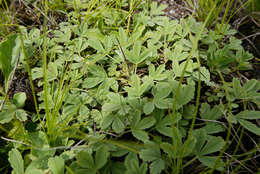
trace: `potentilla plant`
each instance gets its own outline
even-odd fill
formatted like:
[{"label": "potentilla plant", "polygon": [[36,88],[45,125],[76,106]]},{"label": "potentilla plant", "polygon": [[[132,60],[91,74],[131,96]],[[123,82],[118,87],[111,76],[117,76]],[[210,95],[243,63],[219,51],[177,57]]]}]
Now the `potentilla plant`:
[{"label": "potentilla plant", "polygon": [[[85,9],[73,4],[78,8],[71,12],[67,21],[62,23],[54,30],[47,31],[47,20],[43,32],[38,29],[30,29],[23,28],[22,42],[24,56],[30,57],[25,50],[29,48],[38,53],[39,57],[32,68],[27,65],[27,71],[31,73],[32,80],[38,80],[38,85],[44,89],[38,94],[37,115],[23,109],[24,93],[19,93],[15,95],[13,103],[5,103],[3,113],[7,113],[12,105],[15,114],[7,119],[4,114],[0,113],[0,122],[4,127],[15,122],[7,132],[8,140],[12,142],[13,148],[9,152],[9,161],[14,173],[51,173],[56,174],[69,173],[86,174],[105,173],[150,174],[169,173],[184,173],[192,166],[200,164],[204,167],[198,172],[226,172],[232,162],[236,161],[236,157],[222,155],[228,153],[242,156],[247,153],[241,153],[231,145],[238,140],[230,138],[233,133],[237,136],[240,132],[233,131],[239,125],[246,131],[259,136],[259,128],[254,121],[259,118],[259,112],[253,109],[259,107],[259,81],[251,80],[241,86],[239,79],[234,79],[231,83],[224,81],[223,74],[251,68],[248,60],[252,59],[252,55],[245,51],[241,45],[241,41],[234,37],[235,31],[228,26],[220,33],[205,28],[214,11],[214,7],[203,24],[190,17],[178,21],[169,19],[161,14],[165,6],[159,6],[155,3],[139,3],[139,1],[131,1],[128,7],[125,1],[116,2],[122,5],[116,9],[113,3],[108,7],[95,4],[92,8],[97,10],[82,13]],[[115,25],[115,19],[110,10],[115,10],[118,16],[128,15],[120,25]],[[205,89],[214,89],[216,96],[214,100],[207,96],[202,96]],[[213,81],[211,73],[221,75],[221,81]],[[238,111],[234,104],[241,104],[242,101],[245,108]],[[254,146],[249,153],[255,153],[258,147]],[[19,66],[24,66],[27,62],[21,60]],[[85,16],[90,16],[90,20],[85,20]],[[18,123],[21,129],[17,130]]]}]

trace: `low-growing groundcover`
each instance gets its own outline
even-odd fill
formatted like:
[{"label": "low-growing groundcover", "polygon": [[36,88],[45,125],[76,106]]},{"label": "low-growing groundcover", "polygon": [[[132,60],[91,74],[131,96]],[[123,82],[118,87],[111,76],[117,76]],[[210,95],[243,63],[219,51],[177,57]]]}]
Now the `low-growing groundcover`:
[{"label": "low-growing groundcover", "polygon": [[[257,170],[258,163],[260,130],[259,126],[260,110],[260,81],[253,79],[243,79],[230,76],[251,68],[249,61],[254,57],[242,48],[241,41],[235,38],[236,31],[231,29],[229,25],[217,25],[219,32],[205,28],[206,23],[200,23],[191,17],[178,21],[170,19],[162,15],[164,6],[159,6],[155,3],[142,3],[134,0],[135,13],[127,11],[129,5],[123,1],[121,11],[110,6],[97,6],[102,9],[95,11],[85,19],[85,13],[76,10],[67,13],[68,20],[60,23],[56,30],[47,30],[45,25],[43,31],[36,28],[29,29],[19,25],[19,31],[0,43],[0,61],[5,80],[5,87],[1,95],[2,109],[0,116],[0,129],[1,137],[5,142],[1,147],[1,152],[9,161],[0,167],[0,172],[22,174],[50,173],[57,174],[114,174],[205,173],[237,173],[242,170],[254,174]],[[34,113],[23,109],[27,96],[24,92],[14,94],[13,98],[4,97],[8,90],[9,81],[13,79],[13,72],[16,68],[28,73],[31,82],[37,80],[38,84],[43,90],[33,97],[38,104]]]}]

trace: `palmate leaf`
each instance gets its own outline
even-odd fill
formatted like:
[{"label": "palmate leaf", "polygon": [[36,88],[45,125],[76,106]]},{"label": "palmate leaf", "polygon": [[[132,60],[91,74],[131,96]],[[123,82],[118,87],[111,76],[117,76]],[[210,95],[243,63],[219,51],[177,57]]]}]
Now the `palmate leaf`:
[{"label": "palmate leaf", "polygon": [[212,134],[221,132],[225,131],[225,130],[224,126],[218,123],[210,122],[209,121],[206,125],[206,126],[203,127],[204,130],[206,130],[207,134]]},{"label": "palmate leaf", "polygon": [[111,92],[107,94],[107,96],[109,100],[109,102],[105,103],[102,107],[102,111],[105,112],[111,112],[116,111],[119,113],[117,114],[123,115],[127,114],[129,112],[129,108],[131,108],[127,105],[126,100],[124,97],[117,93],[113,93]]},{"label": "palmate leaf", "polygon": [[139,165],[139,161],[136,154],[131,152],[126,156],[125,161],[124,163],[127,169],[126,174],[146,174],[147,172],[147,164],[145,163],[141,163],[143,164]]},{"label": "palmate leaf", "polygon": [[159,80],[157,81],[162,80],[163,80],[167,78],[168,74],[164,73],[165,69],[165,64],[160,65],[155,71],[155,66],[152,64],[150,64],[149,67],[149,77],[150,77],[154,80]]},{"label": "palmate leaf", "polygon": [[147,142],[149,139],[148,133],[143,130],[135,129],[130,130],[132,131],[133,136],[139,140],[144,141],[142,142]]},{"label": "palmate leaf", "polygon": [[133,161],[130,166],[129,168],[126,172],[126,174],[146,174],[147,172],[147,164],[145,163],[143,163],[139,166],[138,162],[134,161]]},{"label": "palmate leaf", "polygon": [[128,92],[128,97],[130,98],[134,97],[132,98],[140,98],[143,94],[145,92],[150,89],[150,88],[153,83],[152,79],[150,78],[146,78],[146,79],[141,85],[141,81],[139,77],[137,76],[139,75],[133,75],[132,77],[131,75],[131,79],[130,83],[131,87],[127,87],[123,88]]},{"label": "palmate leaf", "polygon": [[44,174],[44,172],[42,170],[38,169],[29,169],[31,170],[26,170],[26,174],[37,174],[35,173],[40,174]]},{"label": "palmate leaf", "polygon": [[17,107],[13,104],[12,104],[8,106],[6,105],[4,105],[4,109],[0,112],[0,124],[8,123],[9,122],[12,120],[17,109]]},{"label": "palmate leaf", "polygon": [[4,41],[0,43],[0,67],[2,70],[5,80],[5,90],[7,93],[8,87],[8,82],[11,74],[15,67],[19,57],[20,50],[21,44],[17,34],[13,34],[13,35],[8,36],[7,40]]},{"label": "palmate leaf", "polygon": [[142,42],[140,41],[138,41],[134,43],[133,49],[129,51],[129,50],[126,49],[125,51],[126,59],[132,63],[136,65],[140,64],[141,63],[150,56],[151,56],[152,51],[150,49],[142,47]]},{"label": "palmate leaf", "polygon": [[83,168],[88,169],[93,169],[95,168],[94,159],[93,159],[91,154],[87,151],[82,151],[78,153],[76,157],[78,165]]},{"label": "palmate leaf", "polygon": [[260,117],[260,112],[258,111],[250,111],[246,110],[244,111],[243,111],[234,116],[232,116],[233,122],[236,123],[237,123],[237,121],[244,127],[251,132],[257,135],[260,135],[260,129],[257,125],[252,123],[249,121],[246,120],[252,120],[259,119]]},{"label": "palmate leaf", "polygon": [[162,15],[163,13],[163,11],[167,6],[163,4],[164,5],[162,5],[157,6],[159,5],[155,2],[152,2],[150,12],[151,15],[154,16]]},{"label": "palmate leaf", "polygon": [[127,47],[125,46],[129,44],[128,43],[127,40],[128,42],[128,37],[124,29],[120,27],[119,30],[119,36],[118,41],[119,39],[120,45],[123,47],[121,48]]},{"label": "palmate leaf", "polygon": [[156,86],[153,87],[152,91],[153,97],[154,95],[154,99],[153,101],[156,107],[160,109],[167,109],[172,107],[173,105],[173,99],[171,98],[167,98],[170,94],[172,91],[172,87],[169,83],[165,82],[158,82]]},{"label": "palmate leaf", "polygon": [[182,85],[181,89],[180,90],[180,94],[178,98],[177,97],[178,108],[181,107],[191,101],[194,97],[195,90],[195,86],[191,85]]},{"label": "palmate leaf", "polygon": [[243,119],[238,119],[238,122],[244,127],[251,132],[259,136],[260,136],[260,128],[254,124],[250,122]]},{"label": "palmate leaf", "polygon": [[83,88],[92,88],[96,86],[102,82],[107,79],[107,75],[106,72],[103,67],[96,65],[90,65],[89,67],[89,71],[90,75],[85,79],[82,85]]},{"label": "palmate leaf", "polygon": [[125,125],[121,119],[119,115],[117,115],[113,117],[112,129],[117,133],[119,133],[123,131],[125,127]]},{"label": "palmate leaf", "polygon": [[104,118],[101,122],[101,127],[104,129],[108,128],[111,124],[112,125],[112,129],[117,133],[119,133],[123,131],[125,127],[125,125],[120,115],[116,114],[112,114],[114,113],[110,114],[104,117]]},{"label": "palmate leaf", "polygon": [[26,121],[27,119],[27,113],[22,109],[18,109],[15,111],[16,117],[17,119],[21,121]]},{"label": "palmate leaf", "polygon": [[[218,157],[206,156],[201,156],[203,157],[199,157],[199,161],[205,165],[206,166],[210,168],[213,168],[216,162],[217,158]],[[225,164],[220,158],[216,166],[216,168],[218,171],[222,171],[224,170],[224,166]]]},{"label": "palmate leaf", "polygon": [[260,111],[250,111],[246,110],[248,111],[243,111],[236,115],[236,118],[247,119],[249,120],[260,119]]},{"label": "palmate leaf", "polygon": [[151,114],[153,111],[155,107],[154,106],[153,102],[149,102],[145,103],[145,104],[143,108],[144,113],[147,115]]},{"label": "palmate leaf", "polygon": [[194,130],[192,133],[192,137],[196,138],[195,153],[198,154],[199,154],[202,148],[206,141],[207,135],[207,133],[205,129],[196,129],[198,130]]},{"label": "palmate leaf", "polygon": [[95,169],[97,169],[97,170],[102,168],[107,162],[109,155],[108,148],[107,150],[106,146],[103,146],[97,150],[95,154]]},{"label": "palmate leaf", "polygon": [[48,165],[51,170],[53,173],[54,174],[64,174],[64,167],[65,163],[63,158],[59,157],[56,156],[56,157],[49,158],[48,161]]},{"label": "palmate leaf", "polygon": [[134,128],[137,129],[145,129],[149,128],[154,125],[155,121],[156,122],[154,118],[150,116],[151,117],[147,117],[143,119],[138,122],[137,123]]},{"label": "palmate leaf", "polygon": [[151,148],[149,148],[141,150],[140,154],[140,158],[148,162],[152,162],[149,168],[150,168],[150,170],[151,174],[157,174],[161,172],[165,167],[165,163],[163,159],[161,158],[161,154],[159,146],[150,145],[152,146],[147,145]]},{"label": "palmate leaf", "polygon": [[[186,85],[181,85],[179,90],[179,94],[176,99],[177,99],[177,109],[178,109],[189,102],[194,98],[195,88],[195,86],[190,84]],[[177,96],[177,91],[179,83],[180,82],[178,82],[174,80],[170,82],[171,88],[172,86],[172,91],[175,97],[176,94]]]},{"label": "palmate leaf", "polygon": [[219,151],[224,147],[225,143],[225,142],[222,137],[220,137],[208,136],[207,138],[207,142],[206,144],[199,153],[199,155],[206,155]]},{"label": "palmate leaf", "polygon": [[145,142],[149,140],[149,138],[148,134],[144,129],[150,128],[150,127],[154,125],[156,121],[155,121],[154,117],[150,116],[151,117],[147,117],[141,120],[140,114],[138,114],[138,118],[137,116],[134,120],[133,118],[131,129],[133,136],[137,138],[137,139],[142,141]]},{"label": "palmate leaf", "polygon": [[98,52],[103,53],[105,52],[105,50],[102,44],[97,38],[91,37],[90,37],[88,41],[89,45],[98,51]]},{"label": "palmate leaf", "polygon": [[12,167],[17,174],[23,174],[24,172],[24,162],[21,154],[17,149],[13,149],[9,152],[8,156],[10,157],[8,159]]},{"label": "palmate leaf", "polygon": [[211,109],[209,104],[207,103],[202,103],[201,106],[200,110],[201,118],[209,120],[216,120],[222,117],[223,114],[222,113],[219,107],[219,106],[216,105]]}]

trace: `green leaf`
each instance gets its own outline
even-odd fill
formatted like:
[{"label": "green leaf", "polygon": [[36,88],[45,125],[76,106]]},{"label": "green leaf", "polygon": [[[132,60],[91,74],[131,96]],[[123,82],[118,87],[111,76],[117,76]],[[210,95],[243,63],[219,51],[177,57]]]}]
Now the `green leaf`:
[{"label": "green leaf", "polygon": [[[215,165],[217,158],[218,157],[206,156],[201,156],[200,158],[199,156],[199,161],[202,163],[206,166],[210,168],[213,168]],[[216,166],[216,169],[219,171],[223,171],[224,169],[225,164],[220,158]]]},{"label": "green leaf", "polygon": [[165,117],[165,118],[156,124],[156,130],[160,133],[166,136],[172,137],[170,136],[172,136],[171,121],[169,117]]},{"label": "green leaf", "polygon": [[154,103],[157,108],[162,109],[167,109],[172,107],[173,105],[173,99],[171,98],[165,98],[169,96],[172,91],[172,88],[169,83],[165,82],[160,82],[153,88],[152,93],[154,97]]},{"label": "green leaf", "polygon": [[188,119],[192,119],[194,115],[195,107],[194,105],[190,104],[189,105],[185,105],[183,108],[183,118]]},{"label": "green leaf", "polygon": [[243,119],[238,119],[238,122],[244,127],[248,130],[255,134],[260,136],[260,128],[254,124],[250,122]]},{"label": "green leaf", "polygon": [[162,171],[165,167],[165,163],[163,159],[158,159],[156,160],[151,163],[149,169],[150,167],[151,174],[158,174],[162,172]]},{"label": "green leaf", "polygon": [[117,115],[113,117],[114,119],[113,118],[112,129],[117,133],[119,133],[123,131],[125,127],[124,123],[122,121],[119,117],[119,115]]},{"label": "green leaf", "polygon": [[44,174],[44,172],[42,170],[38,169],[29,169],[31,170],[26,170],[26,174],[37,174],[35,173],[40,174]]},{"label": "green leaf", "polygon": [[137,138],[137,139],[142,141],[145,142],[149,140],[149,136],[148,135],[145,131],[141,130],[136,129],[138,130],[132,129],[132,132],[133,136]]},{"label": "green leaf", "polygon": [[196,138],[195,153],[195,154],[199,154],[200,153],[202,148],[206,141],[206,139],[207,133],[205,129],[197,129],[199,130],[194,130],[192,134],[192,137]]},{"label": "green leaf", "polygon": [[173,91],[171,91],[172,89],[169,83],[165,82],[160,82],[153,88],[152,93],[154,96],[154,98],[159,100],[160,99],[165,98]]},{"label": "green leaf", "polygon": [[154,125],[154,124],[156,121],[153,117],[149,116],[151,117],[147,117],[138,122],[136,126],[133,128],[138,129],[145,129],[149,128]]},{"label": "green leaf", "polygon": [[1,111],[0,114],[0,123],[3,124],[10,122],[13,118],[14,117],[14,113],[15,111],[10,112],[9,110],[3,110],[5,111]]},{"label": "green leaf", "polygon": [[153,16],[162,15],[163,13],[163,11],[167,6],[164,4],[157,6],[157,2],[152,2],[151,5],[150,14]]},{"label": "green leaf", "polygon": [[216,120],[222,117],[223,114],[222,113],[220,108],[218,108],[220,107],[216,105],[211,109],[210,110],[210,105],[207,103],[203,103],[201,106],[200,110],[201,116],[201,118],[209,120]]},{"label": "green leaf", "polygon": [[165,64],[160,65],[155,71],[155,66],[152,64],[150,64],[149,67],[149,76],[154,80],[163,80],[167,78],[167,74],[162,72],[165,71]]},{"label": "green leaf", "polygon": [[147,172],[147,165],[146,163],[142,163],[139,167],[138,161],[131,161],[130,166],[128,166],[126,173],[127,174],[146,174]]},{"label": "green leaf", "polygon": [[[208,68],[202,67],[201,66],[200,71],[201,76],[200,74],[200,80],[203,81],[209,86],[211,85],[210,78],[210,72],[206,69]],[[197,71],[193,73],[192,72],[192,76],[197,80],[199,80],[199,72]]]},{"label": "green leaf", "polygon": [[[171,119],[169,115],[164,116],[164,114],[156,114],[155,116],[157,123],[156,121],[156,126],[155,126],[157,131],[162,134],[166,136],[172,137],[172,129],[171,125],[172,123]],[[181,118],[181,114],[176,112],[175,117],[174,123],[177,123]],[[178,133],[179,136],[180,134],[179,129],[178,131],[176,127],[174,129],[176,133]]]},{"label": "green leaf", "polygon": [[242,119],[254,120],[255,119],[260,119],[260,111],[243,111],[238,114],[236,116],[237,119],[241,118]]},{"label": "green leaf", "polygon": [[163,159],[161,159],[161,155],[160,148],[156,146],[151,145],[151,148],[141,150],[140,154],[140,158],[144,160],[144,161],[151,162],[152,162],[150,166],[150,170],[152,174],[157,174],[161,172],[164,168],[165,167],[165,163]]},{"label": "green leaf", "polygon": [[179,96],[177,98],[178,108],[179,108],[184,105],[186,104],[193,99],[195,91],[195,87],[192,85],[182,85],[181,87]]},{"label": "green leaf", "polygon": [[143,108],[144,113],[147,115],[151,114],[152,113],[154,109],[154,105],[153,102],[149,102],[145,103],[145,104]]},{"label": "green leaf", "polygon": [[49,168],[50,168],[53,173],[54,174],[64,174],[64,167],[65,163],[63,158],[61,157],[56,157],[58,156],[49,158],[48,163]]},{"label": "green leaf", "polygon": [[161,149],[171,158],[176,158],[176,154],[177,152],[173,150],[175,149],[172,144],[164,142],[160,144]]},{"label": "green leaf", "polygon": [[177,44],[174,49],[173,52],[168,49],[166,49],[166,54],[167,58],[173,61],[178,60],[176,61],[181,61],[187,59],[187,58],[189,55],[189,53],[184,51],[184,49],[183,45],[179,44]]},{"label": "green leaf", "polygon": [[123,115],[127,114],[129,112],[129,108],[131,108],[127,105],[126,100],[124,97],[117,93],[113,93],[111,92],[107,94],[107,98],[108,97],[110,101],[109,102],[104,104],[102,107],[102,111],[105,112],[109,112],[118,111],[118,114]]},{"label": "green leaf", "polygon": [[127,45],[127,42],[128,38],[126,33],[122,27],[120,27],[119,30],[119,38],[118,38],[121,45],[123,47]]},{"label": "green leaf", "polygon": [[26,100],[26,96],[25,92],[19,92],[15,94],[14,93],[13,99],[14,103],[18,108],[22,108],[24,105]]},{"label": "green leaf", "polygon": [[128,168],[131,164],[133,161],[138,162],[138,158],[136,153],[132,152],[129,152],[127,156],[125,158],[124,165]]},{"label": "green leaf", "polygon": [[22,121],[26,121],[27,119],[27,114],[24,110],[20,109],[19,109],[15,111],[16,116],[18,120]]},{"label": "green leaf", "polygon": [[0,45],[0,67],[2,70],[5,80],[5,90],[7,93],[8,88],[8,84],[10,76],[14,69],[18,60],[20,51],[21,44],[17,34],[13,34],[8,36],[7,40],[1,42]]},{"label": "green leaf", "polygon": [[56,63],[51,62],[49,63],[48,64],[48,75],[47,73],[48,76],[47,78],[49,82],[50,81],[57,79],[58,75],[58,71]]},{"label": "green leaf", "polygon": [[125,87],[125,91],[129,92],[128,93],[128,97],[132,97],[134,98],[141,97],[141,96],[145,90],[141,88],[141,84],[140,79],[138,76],[139,75],[134,75],[130,77],[132,78],[131,79],[130,83],[131,87]]},{"label": "green leaf", "polygon": [[[182,145],[189,148],[185,149],[184,156],[184,157],[189,156],[194,153],[194,150],[197,150],[195,148],[197,140],[195,137],[190,138],[192,139],[186,140],[183,144],[185,145]],[[182,150],[183,152],[183,149]]]},{"label": "green leaf", "polygon": [[96,86],[101,83],[104,79],[105,78],[95,77],[87,77],[89,78],[85,79],[83,84],[82,85],[83,88],[89,88],[87,89],[92,88]]},{"label": "green leaf", "polygon": [[109,158],[109,153],[107,148],[104,146],[102,146],[102,147],[98,149],[95,155],[95,167],[97,170],[102,168],[107,162],[108,156]]},{"label": "green leaf", "polygon": [[[185,61],[180,64],[179,63],[177,60],[174,60],[172,64],[172,68],[174,73],[177,77],[181,77],[185,67],[186,61]],[[190,60],[189,61],[185,70],[184,77],[189,76],[190,76],[193,71],[193,68],[194,70],[196,64],[192,62],[194,61]]]},{"label": "green leaf", "polygon": [[77,164],[78,163],[80,167],[88,169],[95,169],[95,166],[94,161],[91,154],[87,151],[80,151],[76,156],[77,160]]},{"label": "green leaf", "polygon": [[151,144],[151,148],[141,150],[140,153],[140,158],[144,160],[145,161],[149,162],[159,159],[161,157],[160,148],[155,146],[152,146]]},{"label": "green leaf", "polygon": [[105,116],[101,123],[101,127],[104,129],[108,128],[111,124],[112,124],[114,115],[110,114],[106,116]]},{"label": "green leaf", "polygon": [[83,88],[92,88],[96,86],[102,82],[106,79],[107,79],[107,75],[106,72],[103,67],[95,65],[91,65],[87,68],[89,68],[89,74],[90,74],[84,81],[82,85]]},{"label": "green leaf", "polygon": [[35,169],[39,169],[43,171],[44,170],[47,168],[48,168],[48,159],[51,157],[49,156],[43,156],[36,158],[30,162],[28,167],[27,167],[25,172],[26,174],[28,173],[32,173],[30,172],[35,171]]},{"label": "green leaf", "polygon": [[12,167],[17,174],[23,174],[24,172],[24,163],[21,153],[16,149],[11,149],[13,150],[9,151],[8,155],[9,157],[8,159]]},{"label": "green leaf", "polygon": [[225,143],[225,142],[222,137],[218,137],[210,136],[207,138],[207,143],[202,149],[199,154],[202,155],[206,155],[219,151],[224,147]]},{"label": "green leaf", "polygon": [[103,46],[100,41],[96,38],[90,37],[88,40],[89,45],[95,49],[99,52],[104,53],[105,52],[105,48],[104,50]]},{"label": "green leaf", "polygon": [[206,124],[207,125],[202,128],[205,130],[206,130],[207,134],[212,134],[221,132],[225,131],[225,129],[222,124],[211,122],[209,122]]},{"label": "green leaf", "polygon": [[[129,51],[130,50],[125,50],[125,55],[127,60],[128,60],[132,63],[136,65],[140,64],[141,63],[147,58],[150,56],[151,56],[151,50],[146,48],[142,48],[142,42],[140,41],[138,41],[134,43],[133,49]],[[143,51],[142,52],[141,54],[141,47]]]}]

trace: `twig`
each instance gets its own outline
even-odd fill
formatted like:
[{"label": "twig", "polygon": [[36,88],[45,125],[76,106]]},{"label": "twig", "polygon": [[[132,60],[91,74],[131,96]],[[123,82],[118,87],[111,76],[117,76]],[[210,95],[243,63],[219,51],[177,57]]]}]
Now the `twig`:
[{"label": "twig", "polygon": [[85,149],[85,147],[78,147],[79,144],[83,141],[84,141],[84,139],[79,142],[74,146],[60,146],[48,148],[41,148],[35,147],[29,144],[27,144],[21,141],[16,140],[3,137],[0,138],[6,141],[20,144],[33,148],[37,150],[46,151],[53,150],[64,149],[62,150],[68,149],[72,150],[79,149]]},{"label": "twig", "polygon": [[[243,163],[236,159],[234,160],[246,169],[251,173],[254,174],[254,172],[243,164]],[[225,152],[224,152],[224,154],[230,157],[231,159],[232,157],[233,156],[229,154]]]}]

